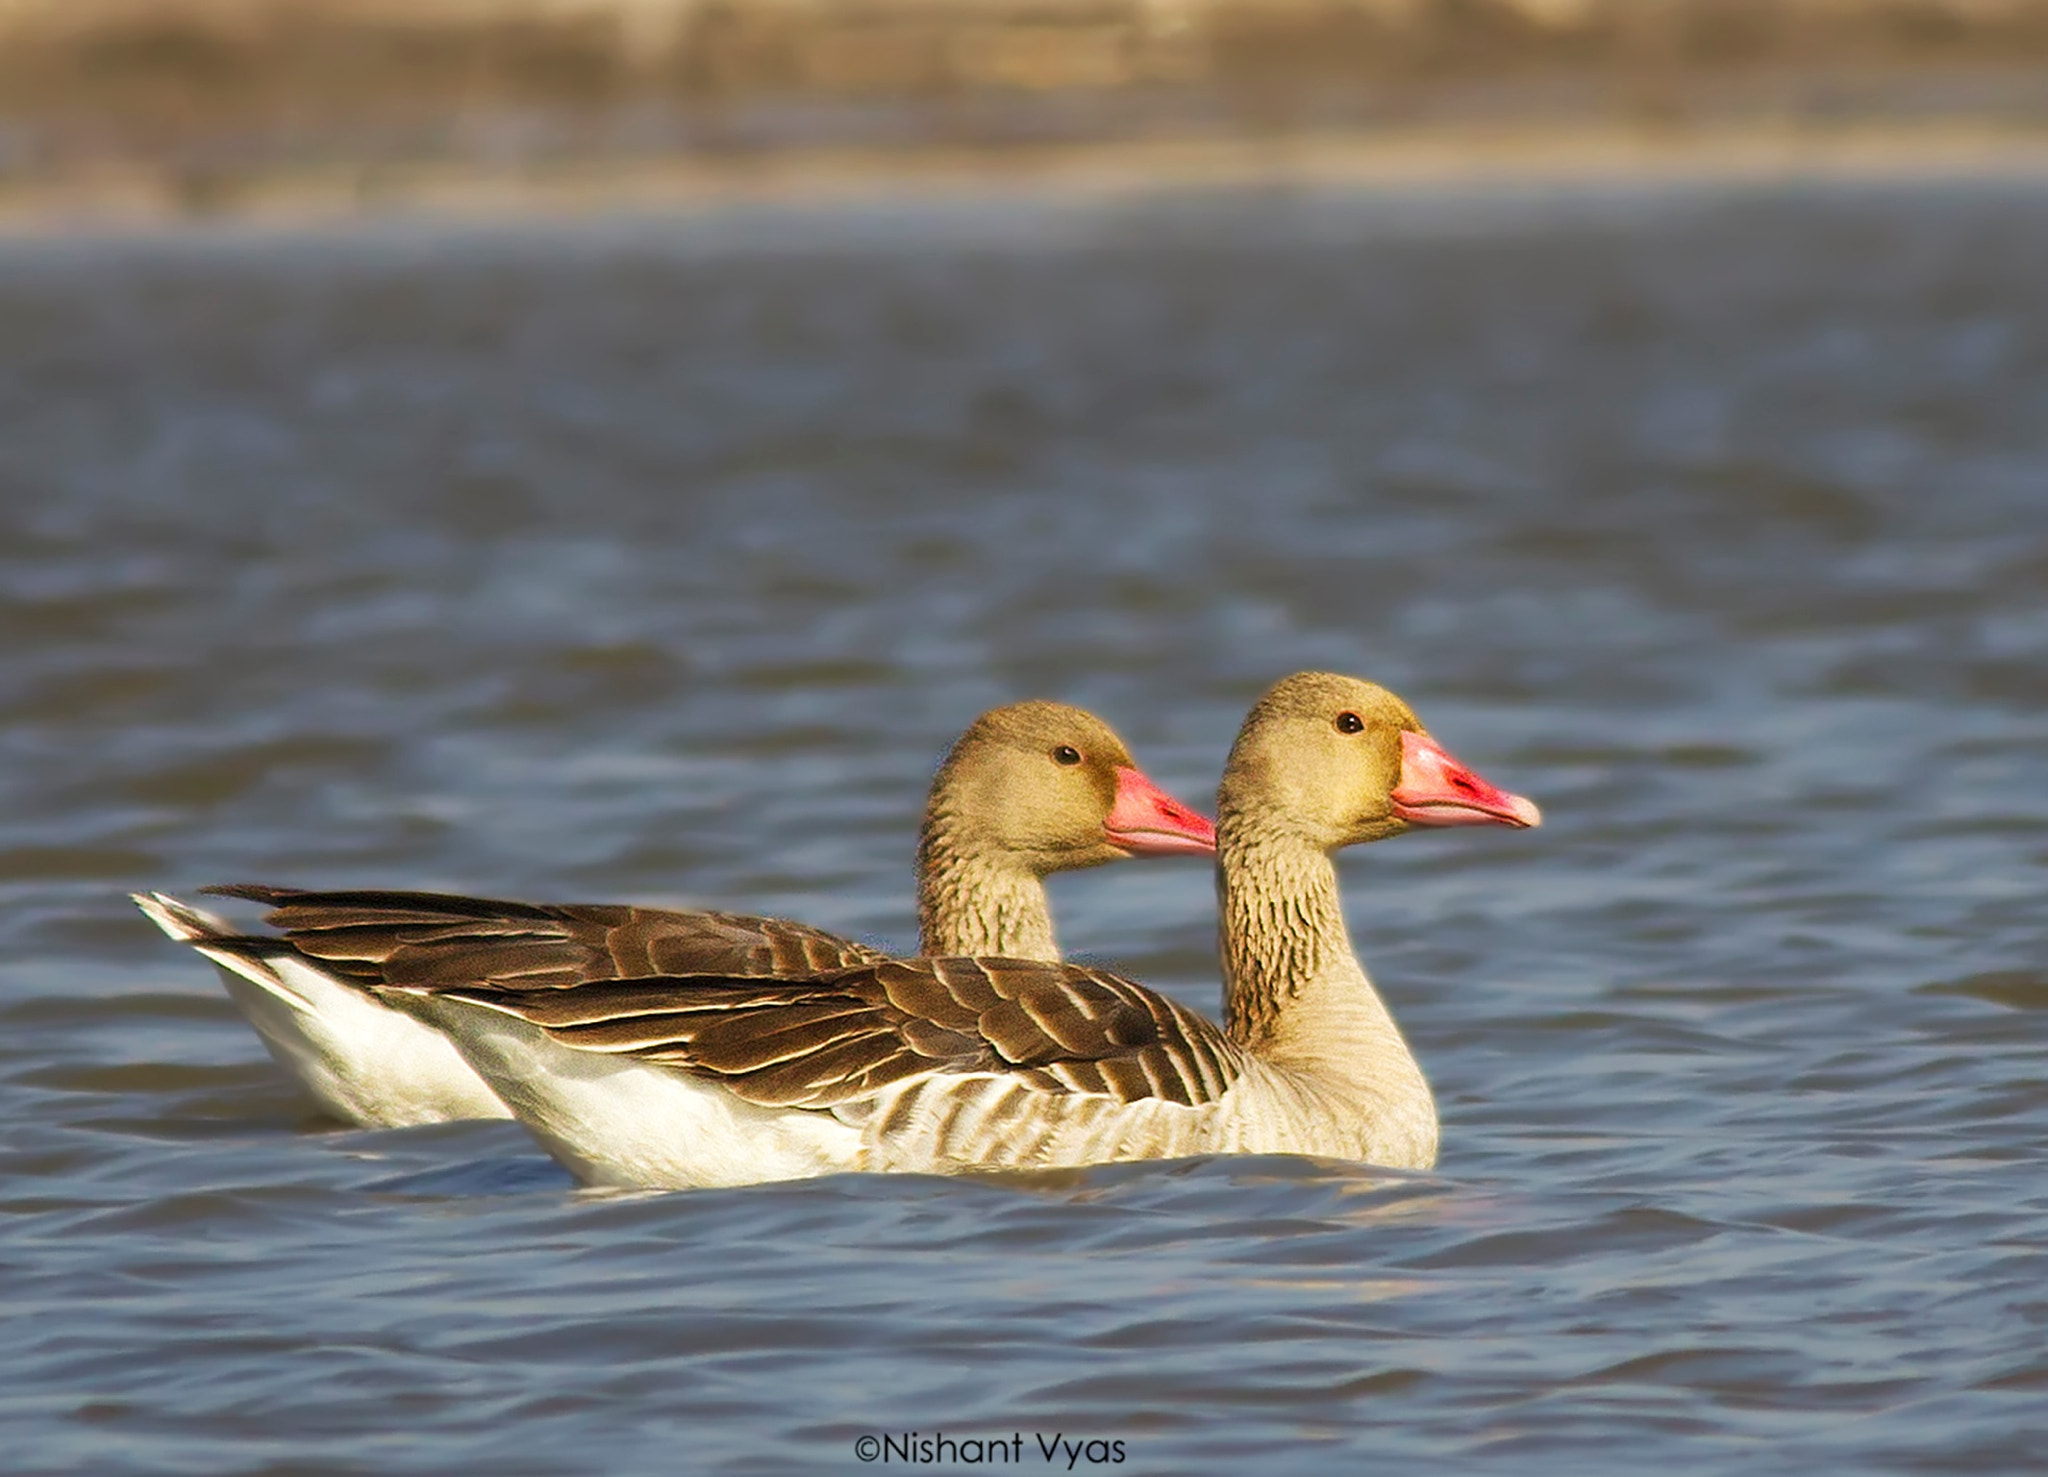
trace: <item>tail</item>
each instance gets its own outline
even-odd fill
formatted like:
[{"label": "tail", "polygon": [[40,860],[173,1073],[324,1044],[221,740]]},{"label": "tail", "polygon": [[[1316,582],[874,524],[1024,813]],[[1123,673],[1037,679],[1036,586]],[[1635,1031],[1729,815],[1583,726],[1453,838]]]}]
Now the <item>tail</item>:
[{"label": "tail", "polygon": [[287,982],[269,960],[294,952],[283,938],[246,935],[223,919],[162,892],[130,894],[137,907],[170,938],[189,945],[222,968],[253,983],[295,1009],[312,1012],[313,1003]]}]

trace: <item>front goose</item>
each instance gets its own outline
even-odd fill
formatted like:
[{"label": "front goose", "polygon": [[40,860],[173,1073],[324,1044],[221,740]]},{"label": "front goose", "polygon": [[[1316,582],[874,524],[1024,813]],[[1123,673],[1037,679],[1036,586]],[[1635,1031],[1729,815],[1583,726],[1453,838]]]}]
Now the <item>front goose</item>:
[{"label": "front goose", "polygon": [[942,1172],[1056,1166],[1213,1152],[1295,1152],[1426,1169],[1437,1155],[1437,1117],[1427,1082],[1349,944],[1331,851],[1420,827],[1539,824],[1537,806],[1483,781],[1434,742],[1401,699],[1360,679],[1308,672],[1279,681],[1250,711],[1230,755],[1219,792],[1218,874],[1226,1023],[1222,1028],[1145,987],[1096,969],[1000,958],[887,959],[775,982],[711,976],[602,982],[547,993],[413,983],[414,1008],[443,1028],[543,1145],[588,1183],[656,1187],[729,1185],[850,1170]]},{"label": "front goose", "polygon": [[[390,1126],[508,1115],[506,1107],[440,1032],[380,999],[373,987],[490,985],[506,991],[560,990],[631,977],[693,973],[765,977],[881,962],[878,949],[789,920],[707,911],[672,911],[624,905],[540,905],[416,892],[326,891],[239,884],[205,891],[266,903],[283,936],[252,936],[165,893],[135,894],[135,902],[163,931],[219,964],[230,995],[280,1062],[330,1115],[356,1124]],[[1056,962],[1059,958],[1043,881],[1047,874],[1143,855],[1207,854],[1214,851],[1214,827],[1147,779],[1113,730],[1088,712],[1062,704],[1034,700],[991,710],[971,724],[943,761],[930,789],[918,855],[919,914],[925,953],[994,953]]]}]

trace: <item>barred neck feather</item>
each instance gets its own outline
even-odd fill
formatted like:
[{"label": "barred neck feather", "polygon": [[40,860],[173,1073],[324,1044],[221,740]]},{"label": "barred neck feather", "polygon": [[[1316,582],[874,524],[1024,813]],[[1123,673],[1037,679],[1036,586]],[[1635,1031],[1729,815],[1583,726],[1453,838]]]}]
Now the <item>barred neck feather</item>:
[{"label": "barred neck feather", "polygon": [[919,874],[920,952],[927,956],[993,956],[1058,962],[1061,957],[1054,933],[1047,895],[1041,878],[1017,866],[1006,866],[959,846],[942,825],[928,824],[920,845]]},{"label": "barred neck feather", "polygon": [[1231,1039],[1266,1061],[1331,1089],[1359,1116],[1413,1127],[1396,1129],[1405,1137],[1425,1133],[1434,1153],[1435,1109],[1427,1083],[1399,1028],[1355,956],[1344,920],[1335,867],[1329,856],[1306,841],[1235,818],[1225,821],[1219,850],[1218,883],[1226,1030]]}]

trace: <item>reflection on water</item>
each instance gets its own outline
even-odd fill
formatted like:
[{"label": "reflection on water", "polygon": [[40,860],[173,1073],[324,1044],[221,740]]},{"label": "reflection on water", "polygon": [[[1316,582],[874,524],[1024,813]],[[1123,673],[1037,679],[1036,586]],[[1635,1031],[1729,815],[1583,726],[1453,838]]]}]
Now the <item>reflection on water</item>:
[{"label": "reflection on water", "polygon": [[[1122,1438],[1134,1470],[1325,1470],[1332,1457],[1516,1472],[2017,1469],[2038,1463],[2041,1045],[2048,539],[2048,201],[2031,192],[1930,188],[1789,195],[1620,191],[1553,201],[1272,195],[876,216],[818,211],[532,228],[6,246],[0,253],[0,958],[9,1447],[24,1470],[768,1471],[844,1462],[860,1433],[943,1427]],[[1252,1158],[1001,1179],[852,1178],[673,1196],[581,1193],[506,1123],[377,1133],[323,1125],[275,1074],[210,977],[126,906],[126,889],[245,878],[737,904],[907,943],[914,817],[935,757],[981,706],[1038,693],[1098,708],[1169,789],[1204,792],[1248,700],[1276,674],[1309,665],[1367,673],[1403,691],[1455,753],[1546,807],[1523,845],[1421,835],[1345,862],[1353,931],[1439,1091],[1446,1147],[1436,1175]],[[1064,943],[1215,1009],[1210,878],[1191,862],[1107,869],[1056,883]]]}]

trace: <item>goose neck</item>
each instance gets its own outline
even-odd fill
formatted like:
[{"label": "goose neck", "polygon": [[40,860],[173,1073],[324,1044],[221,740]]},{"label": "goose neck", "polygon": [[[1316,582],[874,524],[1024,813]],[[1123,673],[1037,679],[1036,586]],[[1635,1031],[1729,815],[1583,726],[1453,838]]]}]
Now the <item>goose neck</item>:
[{"label": "goose neck", "polygon": [[1308,845],[1255,838],[1227,837],[1219,853],[1218,876],[1220,952],[1225,978],[1226,1029],[1239,1043],[1263,1052],[1284,1035],[1289,1018],[1303,1009],[1303,998],[1335,966],[1356,968],[1342,914],[1334,868],[1328,856]]},{"label": "goose neck", "polygon": [[942,827],[928,826],[921,841],[919,857],[919,904],[921,952],[929,956],[963,955],[996,956],[1057,962],[1060,957],[1043,880],[1026,868],[1003,864],[984,853],[962,845]]},{"label": "goose neck", "polygon": [[1269,1062],[1295,1069],[1353,1097],[1428,1101],[1428,1088],[1396,1024],[1354,953],[1343,915],[1336,870],[1328,854],[1302,840],[1225,835],[1218,864],[1221,949],[1225,979],[1226,1030],[1232,1038]]}]

